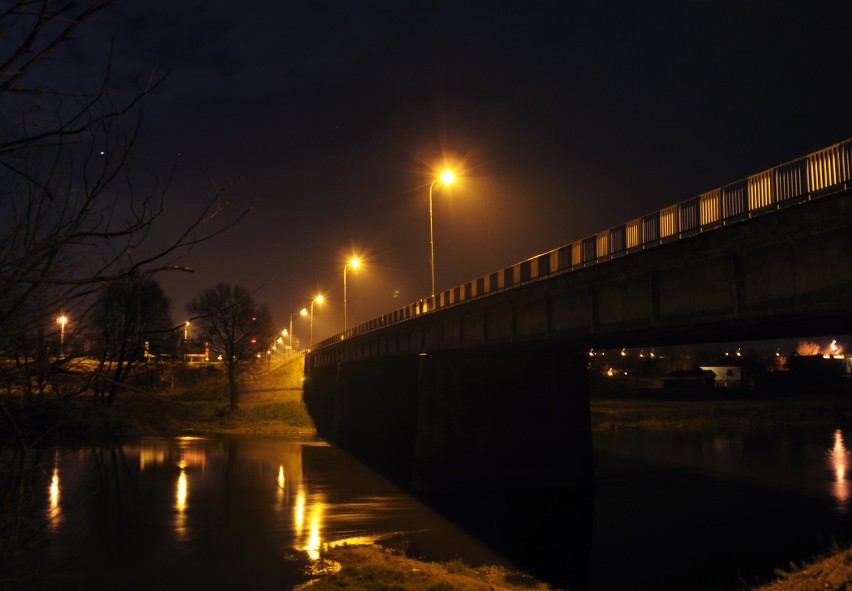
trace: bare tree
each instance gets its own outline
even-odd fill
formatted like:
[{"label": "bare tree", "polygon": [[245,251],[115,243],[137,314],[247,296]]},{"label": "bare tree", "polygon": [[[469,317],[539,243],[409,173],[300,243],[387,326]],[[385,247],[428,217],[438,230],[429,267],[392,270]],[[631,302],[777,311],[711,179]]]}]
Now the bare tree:
[{"label": "bare tree", "polygon": [[147,363],[152,356],[173,349],[175,335],[171,329],[170,303],[159,284],[153,279],[143,276],[133,276],[119,282],[112,282],[105,285],[98,297],[95,308],[95,333],[91,336],[95,346],[88,356],[97,360],[97,367],[92,373],[94,391],[97,399],[112,405],[121,387],[133,376],[134,370],[143,362]]},{"label": "bare tree", "polygon": [[212,351],[221,356],[228,378],[231,410],[237,409],[238,404],[238,393],[237,378],[240,370],[248,362],[256,361],[258,353],[264,353],[272,341],[276,330],[266,306],[259,306],[254,300],[250,292],[242,287],[219,282],[216,286],[203,290],[200,295],[186,306],[187,311],[199,325],[202,338],[210,343]]},{"label": "bare tree", "polygon": [[166,80],[155,67],[132,92],[116,88],[108,58],[98,84],[54,76],[62,56],[61,48],[75,37],[80,29],[116,0],[89,0],[79,4],[70,0],[17,0],[0,10],[0,249],[0,353],[6,390],[25,392],[30,398],[50,390],[51,376],[68,369],[75,354],[59,350],[62,327],[55,320],[65,313],[79,330],[86,330],[93,318],[94,303],[105,286],[134,277],[148,277],[165,270],[191,270],[177,263],[192,247],[226,230],[245,215],[248,210],[232,211],[232,187],[213,184],[211,195],[187,224],[164,239],[160,230],[156,242],[151,238],[164,222],[169,181],[141,176],[130,163],[141,128],[143,101]]}]

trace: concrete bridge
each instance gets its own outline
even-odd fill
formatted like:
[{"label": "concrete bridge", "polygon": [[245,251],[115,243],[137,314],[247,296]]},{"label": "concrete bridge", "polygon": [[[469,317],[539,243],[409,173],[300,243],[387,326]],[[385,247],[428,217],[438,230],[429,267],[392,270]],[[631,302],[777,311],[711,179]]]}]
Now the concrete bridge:
[{"label": "concrete bridge", "polygon": [[[591,470],[591,440],[586,366],[588,349],[742,340],[852,333],[852,139],[526,260],[395,311],[322,342],[306,356],[305,402],[321,434],[406,485],[423,491],[482,490],[531,486],[567,487]],[[553,470],[556,459],[565,470]]]}]

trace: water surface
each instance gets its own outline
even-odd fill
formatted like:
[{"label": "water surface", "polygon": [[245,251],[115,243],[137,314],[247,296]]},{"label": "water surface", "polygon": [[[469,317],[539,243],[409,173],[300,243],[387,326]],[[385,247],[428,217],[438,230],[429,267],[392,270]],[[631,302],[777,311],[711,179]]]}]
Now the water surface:
[{"label": "water surface", "polygon": [[[616,431],[594,434],[595,476],[588,496],[531,492],[517,495],[511,482],[505,491],[474,491],[441,499],[453,522],[338,449],[321,442],[292,441],[275,437],[151,438],[122,446],[42,451],[30,473],[32,510],[47,519],[36,554],[38,574],[29,588],[50,589],[290,589],[321,571],[320,550],[328,545],[379,540],[406,547],[411,555],[440,561],[459,557],[470,563],[519,566],[564,588],[730,590],[754,586],[772,576],[774,569],[852,540],[852,511],[850,505],[848,431],[838,430],[719,433]],[[19,486],[7,462],[4,491]],[[553,470],[571,470],[554,457]]]}]

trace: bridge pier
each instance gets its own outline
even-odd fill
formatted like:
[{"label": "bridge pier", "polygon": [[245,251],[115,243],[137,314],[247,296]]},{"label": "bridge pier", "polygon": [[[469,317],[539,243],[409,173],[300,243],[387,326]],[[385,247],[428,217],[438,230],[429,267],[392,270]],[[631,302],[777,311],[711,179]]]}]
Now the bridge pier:
[{"label": "bridge pier", "polygon": [[558,349],[505,346],[496,348],[441,351],[418,355],[400,355],[357,360],[308,368],[304,399],[322,437],[352,453],[407,488],[420,492],[437,493],[465,490],[524,490],[564,488],[586,483],[591,477],[592,450],[589,417],[589,398],[585,356]]},{"label": "bridge pier", "polygon": [[354,455],[378,471],[404,486],[409,483],[416,418],[418,361],[416,354],[371,358],[307,368],[304,389],[304,401],[322,437]]}]

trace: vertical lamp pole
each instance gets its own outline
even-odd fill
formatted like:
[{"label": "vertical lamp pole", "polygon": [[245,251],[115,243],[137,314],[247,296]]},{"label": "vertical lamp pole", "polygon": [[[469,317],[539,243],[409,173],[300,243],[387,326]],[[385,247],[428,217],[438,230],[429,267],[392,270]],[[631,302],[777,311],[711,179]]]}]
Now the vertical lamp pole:
[{"label": "vertical lamp pole", "polygon": [[343,332],[345,336],[347,328],[347,271],[350,267],[355,268],[359,267],[360,261],[357,257],[353,257],[344,267],[343,274],[343,283],[344,317]]},{"label": "vertical lamp pole", "polygon": [[[289,341],[291,351],[293,348],[293,314],[290,314],[290,318]],[[302,308],[299,312],[300,315],[305,316],[309,314],[307,308]]]},{"label": "vertical lamp pole", "polygon": [[320,293],[311,301],[310,308],[310,330],[309,349],[313,348],[312,347],[313,333],[313,309],[315,303],[323,303],[324,298]]},{"label": "vertical lamp pole", "polygon": [[430,257],[431,279],[431,286],[432,296],[434,299],[435,293],[435,278],[434,255],[433,211],[433,206],[432,191],[435,184],[440,181],[447,185],[451,184],[454,180],[455,176],[453,172],[449,170],[445,170],[441,175],[430,184],[429,191],[429,210],[430,232]]}]

